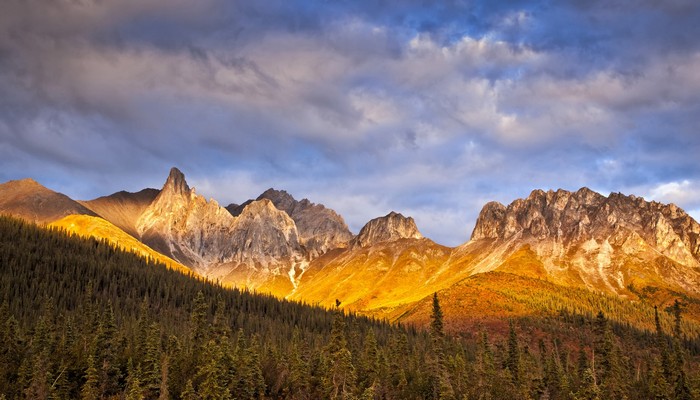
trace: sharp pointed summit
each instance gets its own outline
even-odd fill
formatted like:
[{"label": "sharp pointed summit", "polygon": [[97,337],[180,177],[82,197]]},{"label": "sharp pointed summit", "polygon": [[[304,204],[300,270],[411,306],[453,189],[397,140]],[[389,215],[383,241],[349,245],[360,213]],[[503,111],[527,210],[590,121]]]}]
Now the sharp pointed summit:
[{"label": "sharp pointed summit", "polygon": [[184,174],[177,168],[173,167],[170,171],[169,175],[163,187],[163,191],[169,191],[176,194],[184,195],[190,193],[190,188],[187,183]]}]

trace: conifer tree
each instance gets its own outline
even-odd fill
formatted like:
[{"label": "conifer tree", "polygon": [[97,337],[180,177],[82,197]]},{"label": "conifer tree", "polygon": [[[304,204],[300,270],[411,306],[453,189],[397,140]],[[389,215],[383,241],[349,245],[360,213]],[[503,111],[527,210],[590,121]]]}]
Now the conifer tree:
[{"label": "conifer tree", "polygon": [[[226,381],[225,374],[223,370],[221,362],[222,356],[221,350],[217,343],[213,339],[208,341],[204,349],[204,352],[201,358],[202,362],[196,374],[196,378],[200,381],[197,390],[200,399],[205,400],[224,400],[230,398],[231,391],[225,385]],[[248,395],[242,398],[249,399]],[[244,391],[240,391],[239,394],[245,393]]]},{"label": "conifer tree", "polygon": [[431,322],[430,326],[431,328],[431,334],[434,340],[442,339],[444,336],[444,330],[443,315],[437,294],[438,293],[434,293],[432,301],[432,305]]},{"label": "conifer tree", "polygon": [[379,355],[377,347],[377,343],[374,330],[370,328],[367,332],[364,342],[364,346],[360,363],[360,387],[366,389],[373,386],[378,383],[379,375]]},{"label": "conifer tree", "polygon": [[208,305],[202,291],[198,291],[194,299],[190,316],[191,339],[196,353],[204,346],[205,340],[208,336]]},{"label": "conifer tree", "polygon": [[109,301],[99,322],[98,329],[95,338],[95,345],[96,363],[100,377],[100,391],[102,395],[109,396],[118,392],[119,385],[119,381],[121,377],[121,372],[118,365],[117,356],[118,351],[116,333],[117,330],[113,308],[111,301]]},{"label": "conifer tree", "polygon": [[302,343],[300,337],[300,330],[295,326],[293,333],[292,340],[289,347],[287,358],[289,366],[288,389],[293,398],[298,394],[306,391],[309,386],[309,380],[308,380],[310,373],[307,361],[303,358],[301,349]]},{"label": "conifer tree", "polygon": [[659,351],[661,359],[660,361],[663,374],[667,383],[668,380],[673,378],[670,356],[667,342],[664,335],[661,325],[658,312],[658,307],[654,306],[655,321],[656,333],[656,345]]},{"label": "conifer tree", "polygon": [[674,322],[674,336],[673,340],[674,346],[674,366],[675,370],[674,377],[674,398],[680,400],[692,400],[692,395],[689,388],[685,369],[685,357],[681,341],[682,339],[681,323],[682,315],[681,303],[676,299],[673,306]]},{"label": "conifer tree", "polygon": [[22,362],[22,353],[24,345],[20,335],[20,330],[18,326],[17,321],[13,315],[8,315],[5,320],[1,321],[3,330],[0,339],[0,357],[4,360],[0,365],[0,387],[5,388],[3,391],[9,398],[13,398],[17,395],[14,391],[14,383],[19,383],[19,373]]},{"label": "conifer tree", "polygon": [[352,356],[347,347],[347,343],[345,335],[345,324],[343,316],[340,311],[336,311],[332,327],[329,341],[326,347],[324,358],[324,366],[323,387],[326,396],[331,399],[340,399],[344,400],[353,398],[355,389],[356,379],[355,369],[352,363]]},{"label": "conifer tree", "polygon": [[199,398],[196,393],[191,379],[188,379],[183,391],[180,396],[182,400],[199,400]]},{"label": "conifer tree", "polygon": [[648,390],[651,399],[658,400],[670,400],[669,393],[669,388],[661,362],[655,361],[652,367],[651,371],[651,375],[649,381],[649,386]]},{"label": "conifer tree", "polygon": [[509,322],[509,331],[507,353],[506,366],[510,373],[513,385],[517,388],[520,386],[520,366],[521,360],[520,349],[518,343],[517,336],[512,319]]},{"label": "conifer tree", "polygon": [[143,377],[142,383],[148,397],[157,397],[161,386],[161,356],[162,352],[161,345],[161,332],[158,323],[154,322],[148,327],[144,349],[143,360],[141,366]]},{"label": "conifer tree", "polygon": [[91,354],[88,359],[88,364],[87,368],[85,372],[85,382],[81,390],[81,400],[97,400],[100,396],[98,385],[99,381],[98,372],[95,366],[95,359]]},{"label": "conifer tree", "polygon": [[440,399],[449,399],[454,398],[454,391],[450,382],[446,365],[445,348],[444,337],[445,339],[443,316],[437,293],[434,293],[433,298],[431,318],[430,331],[432,342],[431,376],[432,392],[434,397]]},{"label": "conifer tree", "polygon": [[246,354],[245,358],[250,370],[251,385],[253,398],[257,399],[262,397],[265,393],[265,383],[261,367],[260,356],[260,348],[257,336],[253,336],[250,344],[246,350]]},{"label": "conifer tree", "polygon": [[587,368],[583,373],[580,386],[575,396],[576,400],[600,400],[600,391],[598,386],[596,382],[595,376],[591,368]]},{"label": "conifer tree", "polygon": [[486,331],[482,331],[478,345],[476,371],[476,389],[477,393],[482,394],[491,393],[491,386],[495,383],[496,377],[496,371],[494,355],[492,351]]},{"label": "conifer tree", "polygon": [[141,385],[141,375],[140,368],[135,368],[133,364],[133,359],[129,357],[127,367],[126,391],[125,398],[127,400],[144,400],[143,389]]}]

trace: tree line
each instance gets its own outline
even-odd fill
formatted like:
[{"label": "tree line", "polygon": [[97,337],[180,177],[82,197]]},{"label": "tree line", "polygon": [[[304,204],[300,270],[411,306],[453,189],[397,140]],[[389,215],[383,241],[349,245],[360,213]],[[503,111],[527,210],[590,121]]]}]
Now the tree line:
[{"label": "tree line", "polygon": [[392,324],[337,310],[329,310],[222,286],[173,271],[154,261],[120,250],[104,241],[81,238],[56,229],[46,229],[8,217],[0,217],[0,399],[483,399],[517,399],[697,398],[698,386],[697,363],[681,340],[682,308],[676,305],[674,332],[664,332],[657,318],[657,332],[650,344],[627,340],[624,332],[618,333],[602,313],[586,322],[580,345],[572,347],[556,335],[536,337],[527,333],[524,320],[510,320],[506,336],[484,329],[461,339],[446,334],[438,295],[434,296],[431,323],[428,329]]}]

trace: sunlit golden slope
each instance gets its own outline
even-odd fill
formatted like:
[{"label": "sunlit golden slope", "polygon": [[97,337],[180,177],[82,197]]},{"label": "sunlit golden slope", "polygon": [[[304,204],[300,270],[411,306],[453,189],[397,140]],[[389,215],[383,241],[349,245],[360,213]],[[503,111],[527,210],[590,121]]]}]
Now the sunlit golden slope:
[{"label": "sunlit golden slope", "polygon": [[53,222],[48,226],[65,229],[67,231],[86,237],[93,237],[99,239],[105,239],[122,248],[140,255],[144,257],[150,257],[175,270],[188,274],[196,275],[192,270],[181,264],[153,250],[126,233],[111,223],[101,218],[84,215],[70,215]]},{"label": "sunlit golden slope", "polygon": [[401,239],[396,241],[384,242],[368,247],[359,247],[333,252],[313,261],[302,277],[297,288],[288,298],[326,306],[334,306],[336,298],[342,302],[343,308],[365,312],[377,308],[393,307],[416,301],[456,282],[463,272],[449,268],[447,262],[451,249],[437,244],[427,239]]},{"label": "sunlit golden slope", "polygon": [[107,196],[100,197],[89,201],[77,201],[81,204],[133,237],[138,238],[139,236],[136,225],[139,218],[145,210],[153,201],[160,192],[156,189],[144,189],[135,193],[123,191]]},{"label": "sunlit golden slope", "polygon": [[[529,317],[547,317],[560,315],[563,311],[569,314],[594,316],[601,310],[610,320],[623,322],[642,330],[655,331],[653,306],[658,303],[658,299],[648,298],[638,298],[632,301],[613,294],[595,293],[585,289],[566,287],[542,280],[500,272],[488,272],[471,276],[437,293],[445,316],[446,329],[453,332],[475,331],[479,325],[483,326],[505,324],[508,318]],[[375,310],[374,315],[425,327],[429,324],[432,307],[432,296],[413,304],[389,310]],[[700,333],[700,316],[697,312],[700,301],[690,298],[685,298],[685,311],[682,329],[690,337],[697,337]],[[672,331],[673,317],[668,308],[661,306],[660,319],[665,332]]]}]

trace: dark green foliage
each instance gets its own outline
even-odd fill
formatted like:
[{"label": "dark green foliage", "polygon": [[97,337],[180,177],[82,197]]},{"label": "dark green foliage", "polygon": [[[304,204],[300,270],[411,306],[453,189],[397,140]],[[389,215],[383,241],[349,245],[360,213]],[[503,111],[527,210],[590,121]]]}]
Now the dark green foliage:
[{"label": "dark green foliage", "polygon": [[[434,295],[432,318],[429,332],[384,323],[336,310],[330,311],[222,286],[189,277],[96,240],[87,240],[0,216],[0,398],[13,399],[324,399],[518,399],[691,398],[698,391],[696,363],[686,344],[696,339],[665,335],[658,324],[656,334],[631,336],[632,330],[604,319],[567,314],[553,321],[511,320],[509,330],[495,331],[491,339],[484,328],[478,335],[456,339],[446,334],[438,296]],[[672,311],[679,327],[683,307],[678,304]],[[570,336],[541,333],[558,326]]]}]

